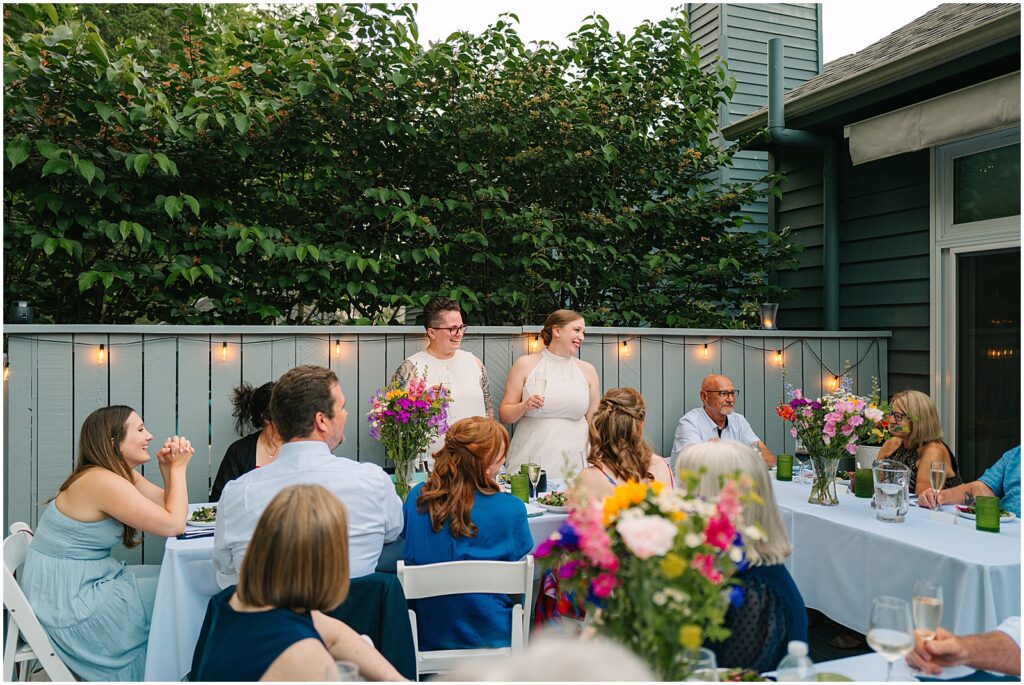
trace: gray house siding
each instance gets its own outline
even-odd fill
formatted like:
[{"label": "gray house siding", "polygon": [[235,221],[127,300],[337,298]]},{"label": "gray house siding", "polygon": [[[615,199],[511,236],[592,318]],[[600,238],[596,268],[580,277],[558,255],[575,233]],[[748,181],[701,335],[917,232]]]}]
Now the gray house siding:
[{"label": "gray house siding", "polygon": [[[750,4],[687,4],[690,19],[692,40],[701,46],[702,68],[711,69],[719,58],[724,59],[737,83],[737,89],[731,102],[720,110],[720,122],[723,127],[752,113],[767,104],[767,39],[774,37],[784,37],[786,45],[786,90],[791,89],[820,73],[820,6],[813,4],[792,4],[774,3]],[[768,153],[743,150],[734,157],[734,166],[721,174],[722,182],[749,182],[760,178],[768,172]],[[743,230],[768,230],[770,226],[768,200],[743,207],[743,211],[753,220]]]},{"label": "gray house siding", "polygon": [[[893,333],[888,350],[888,383],[891,393],[908,388],[929,392],[929,151],[906,154],[854,167],[844,149],[840,188],[840,329],[891,329]],[[799,256],[799,269],[778,273],[778,285],[794,290],[795,296],[780,303],[779,323],[783,328],[814,329],[822,327],[822,211],[821,156],[817,152],[789,149],[778,154],[775,162],[786,177],[782,199],[777,202],[777,226],[791,228],[794,241],[806,248]]]}]

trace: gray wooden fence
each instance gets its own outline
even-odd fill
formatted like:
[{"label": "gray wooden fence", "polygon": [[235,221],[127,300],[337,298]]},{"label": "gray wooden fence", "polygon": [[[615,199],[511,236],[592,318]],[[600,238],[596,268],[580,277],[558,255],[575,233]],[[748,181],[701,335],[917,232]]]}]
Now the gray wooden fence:
[{"label": "gray wooden fence", "polygon": [[[350,413],[339,455],[382,464],[382,446],[369,437],[365,415],[370,395],[385,383],[404,358],[424,347],[421,327],[299,327],[16,325],[5,327],[10,375],[5,382],[4,496],[6,529],[11,521],[24,520],[35,526],[43,508],[72,469],[80,425],[92,410],[112,403],[136,407],[158,443],[171,434],[186,435],[198,449],[187,471],[190,500],[205,501],[224,452],[235,439],[230,399],[232,388],[245,380],[257,386],[300,364],[320,364],[337,371]],[[866,395],[875,376],[885,389],[888,332],[753,331],[673,329],[590,328],[579,356],[595,365],[604,389],[627,385],[642,391],[648,405],[646,434],[656,451],[669,455],[678,418],[699,403],[699,382],[708,373],[726,373],[742,391],[737,406],[773,452],[793,449],[792,441],[772,409],[783,397],[785,381],[814,395],[833,382],[833,374],[853,363],[854,390]],[[501,400],[508,371],[515,359],[537,347],[536,327],[472,327],[462,345],[482,359],[490,375],[495,403]],[[118,551],[118,556],[134,563],[160,563],[164,540],[148,535],[140,549]],[[160,484],[160,473],[155,463],[142,467],[145,476]]]}]

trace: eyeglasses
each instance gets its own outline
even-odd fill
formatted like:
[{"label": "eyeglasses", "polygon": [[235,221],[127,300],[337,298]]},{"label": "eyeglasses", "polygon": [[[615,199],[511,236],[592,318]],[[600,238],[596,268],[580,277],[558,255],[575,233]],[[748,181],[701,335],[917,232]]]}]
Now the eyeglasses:
[{"label": "eyeglasses", "polygon": [[447,331],[451,336],[455,336],[465,332],[469,326],[464,324],[460,326],[453,326],[445,328],[433,327],[427,327],[435,330],[440,330]]},{"label": "eyeglasses", "polygon": [[726,398],[730,397],[737,398],[740,392],[739,390],[707,390],[706,393],[711,394],[717,394],[721,398]]},{"label": "eyeglasses", "polygon": [[894,411],[890,413],[892,418],[895,422],[902,422],[908,418],[908,414],[900,412]]}]

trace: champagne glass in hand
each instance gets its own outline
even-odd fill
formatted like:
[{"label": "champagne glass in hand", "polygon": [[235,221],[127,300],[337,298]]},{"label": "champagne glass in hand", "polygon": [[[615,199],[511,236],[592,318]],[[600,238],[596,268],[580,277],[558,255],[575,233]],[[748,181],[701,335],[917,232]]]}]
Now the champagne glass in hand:
[{"label": "champagne glass in hand", "polygon": [[[534,375],[534,381],[535,393],[543,398],[546,392],[547,383],[546,374],[539,373]],[[538,413],[544,413],[543,406],[538,409]]]},{"label": "champagne glass in hand", "polygon": [[913,590],[912,605],[915,628],[925,642],[933,639],[940,623],[943,605],[942,586],[934,580],[922,579],[916,582]]},{"label": "champagne glass in hand", "polygon": [[866,637],[867,644],[887,661],[887,681],[892,681],[892,667],[893,663],[912,651],[915,643],[913,635],[910,608],[905,600],[895,597],[883,595],[874,599],[868,631]]},{"label": "champagne glass in hand", "polygon": [[936,504],[936,508],[939,508],[939,493],[943,487],[946,479],[946,470],[944,461],[936,461],[930,463],[930,485],[935,492]]}]

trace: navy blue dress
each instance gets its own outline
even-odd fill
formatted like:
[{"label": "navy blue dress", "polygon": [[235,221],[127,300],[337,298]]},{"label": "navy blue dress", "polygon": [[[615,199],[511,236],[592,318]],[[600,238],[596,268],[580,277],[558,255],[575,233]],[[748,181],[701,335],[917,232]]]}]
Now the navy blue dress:
[{"label": "navy blue dress", "polygon": [[808,641],[808,626],[806,609],[801,595],[785,565],[754,566],[736,576],[745,591],[744,601],[740,607],[730,607],[727,613],[725,624],[733,633],[723,642],[709,642],[704,645],[715,652],[718,666],[725,668],[746,668],[761,672],[774,670],[787,652],[788,642],[792,640]]},{"label": "navy blue dress", "polygon": [[[405,548],[404,560],[407,565],[418,565],[465,560],[518,561],[534,548],[523,501],[505,493],[485,494],[476,492],[470,518],[478,529],[477,536],[455,538],[450,534],[447,521],[438,533],[432,530],[429,513],[421,513],[416,510],[416,501],[424,484],[419,484],[409,494],[403,507]],[[506,595],[467,593],[409,601],[410,608],[416,611],[419,646],[424,651],[447,649],[509,647],[512,608],[515,603]]]},{"label": "navy blue dress", "polygon": [[231,586],[209,599],[207,612],[194,655],[189,679],[193,681],[258,681],[277,658],[292,645],[304,639],[312,638],[323,641],[314,626],[312,616],[281,608],[258,612],[238,612],[230,606],[229,601],[236,588]]}]

